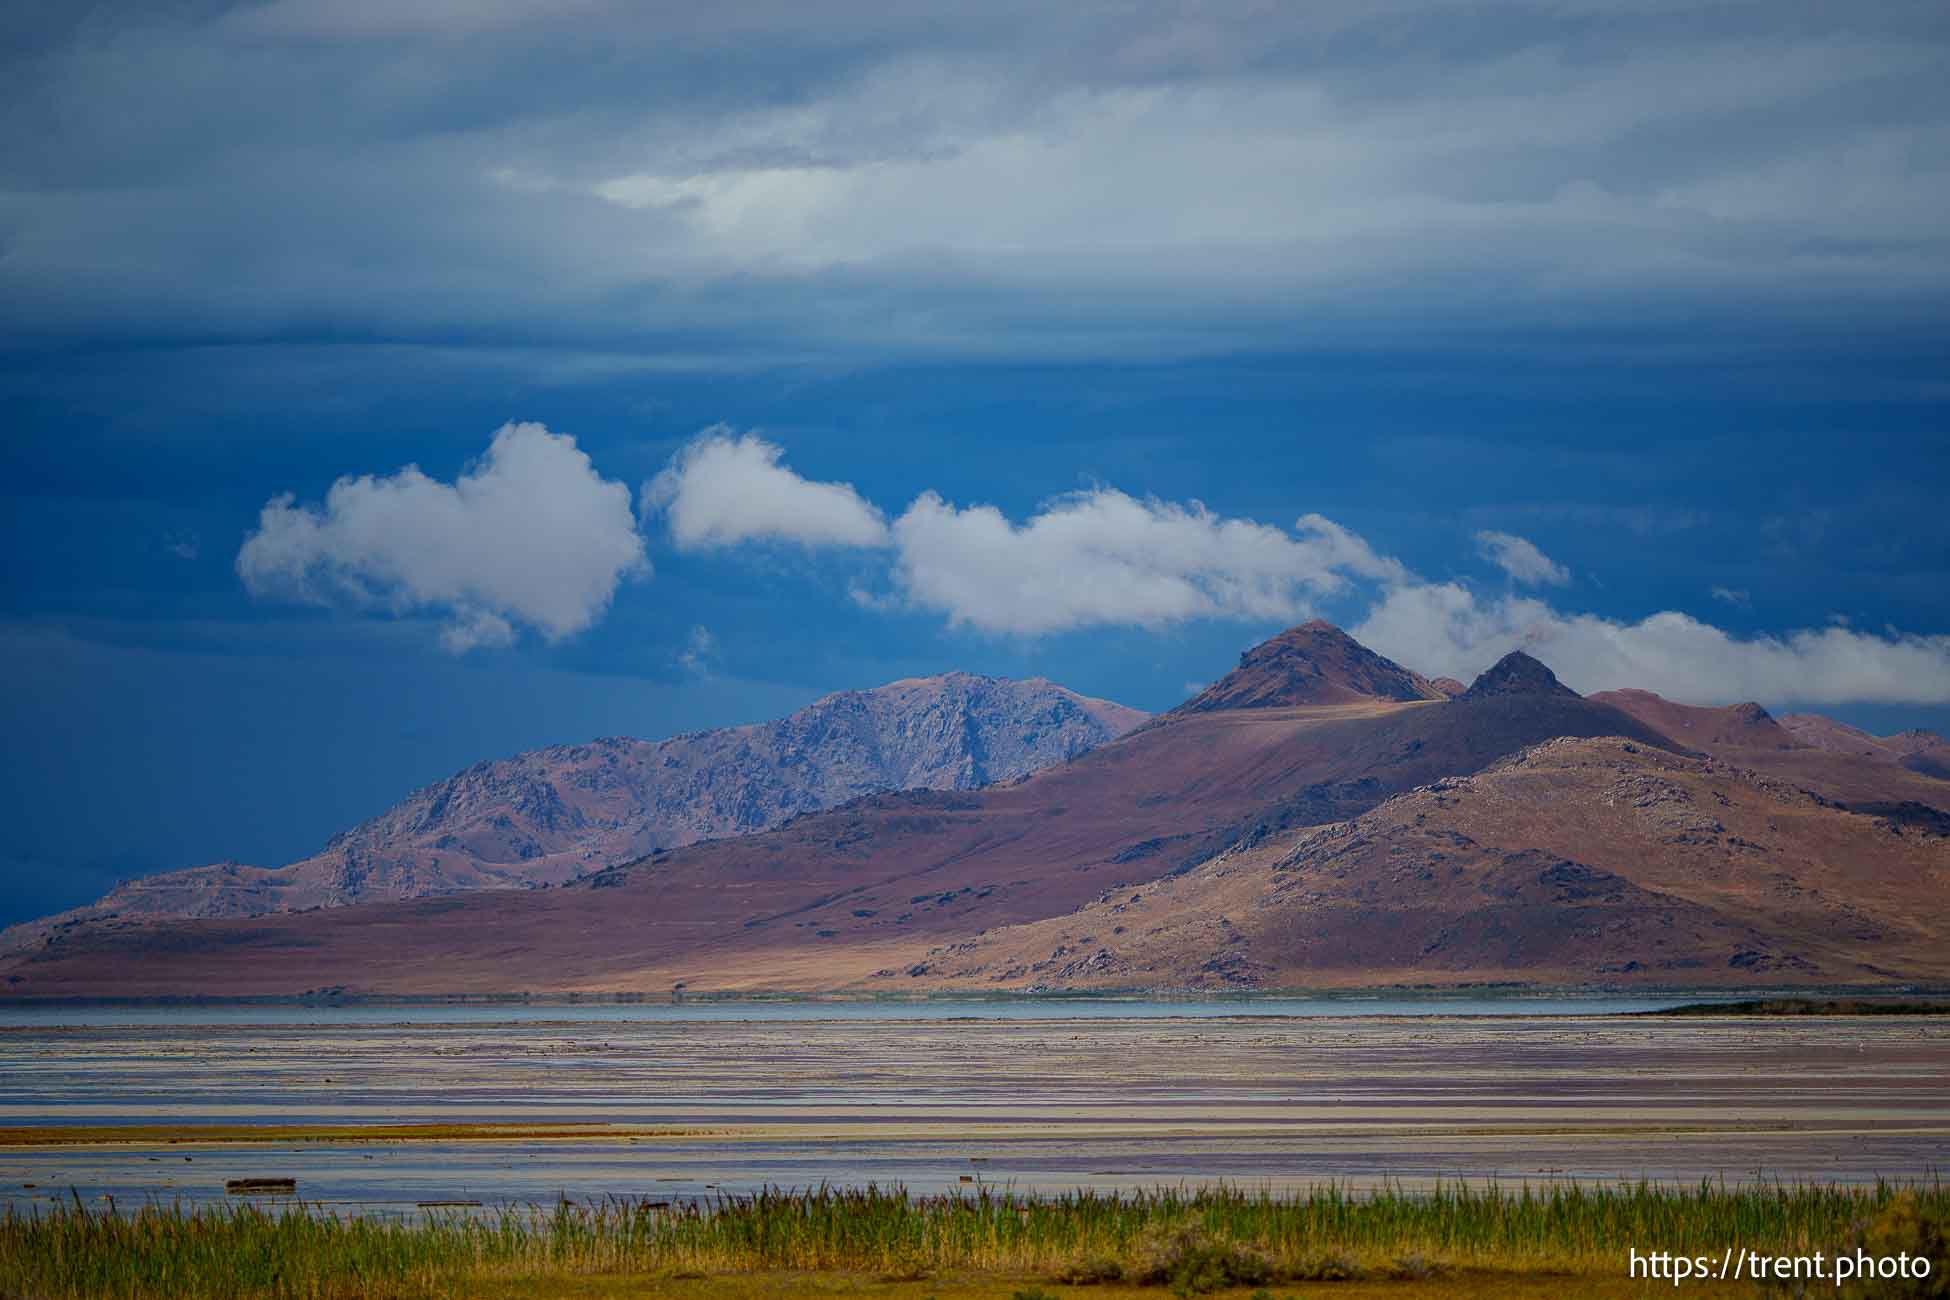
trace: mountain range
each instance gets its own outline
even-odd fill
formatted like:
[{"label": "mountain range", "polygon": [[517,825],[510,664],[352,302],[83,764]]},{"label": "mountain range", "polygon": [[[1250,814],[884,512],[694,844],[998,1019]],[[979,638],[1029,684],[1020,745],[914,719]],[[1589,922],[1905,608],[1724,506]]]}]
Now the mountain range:
[{"label": "mountain range", "polygon": [[1510,654],[1468,684],[1427,680],[1316,621],[1248,651],[1234,671],[1166,715],[1092,714],[1127,733],[1030,771],[873,792],[817,811],[784,811],[772,829],[676,843],[529,889],[477,890],[244,917],[85,917],[0,960],[0,977],[14,996],[360,993],[628,993],[657,996],[699,989],[885,992],[1147,988],[1265,989],[1384,984],[1723,986],[1950,984],[1950,784],[1933,768],[1944,742],[1924,734],[1871,738],[1824,719],[1776,719],[1755,703],[1704,709],[1629,689],[1581,698],[1527,653]]},{"label": "mountain range", "polygon": [[332,838],[317,854],[274,870],[227,862],[127,880],[96,903],[0,931],[0,951],[29,946],[85,925],[144,918],[241,916],[442,895],[481,889],[534,889],[663,849],[770,828],[793,816],[887,789],[972,789],[1066,761],[1146,720],[1143,712],[1081,696],[1040,678],[1023,681],[953,673],[828,695],[786,718],[762,724],[691,733],[656,742],[617,737],[544,749],[474,766],[414,793],[393,808]]}]

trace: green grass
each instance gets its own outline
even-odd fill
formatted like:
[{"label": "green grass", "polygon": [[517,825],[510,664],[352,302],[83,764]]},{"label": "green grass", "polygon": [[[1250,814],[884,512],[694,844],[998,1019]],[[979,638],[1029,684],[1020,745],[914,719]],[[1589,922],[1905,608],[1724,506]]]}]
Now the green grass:
[{"label": "green grass", "polygon": [[1924,1223],[1939,1235],[1950,1218],[1950,1188],[1798,1186],[1752,1189],[1560,1186],[1355,1194],[1332,1186],[1293,1196],[1225,1190],[1031,1199],[988,1191],[938,1198],[910,1198],[897,1190],[775,1192],[671,1210],[630,1203],[443,1216],[409,1224],[292,1208],[145,1209],[127,1216],[92,1213],[82,1205],[0,1217],[0,1294],[56,1297],[441,1297],[470,1295],[518,1283],[525,1294],[584,1294],[587,1279],[856,1274],[896,1284],[934,1277],[1019,1278],[1018,1289],[1085,1281],[1166,1287],[1182,1293],[1360,1278],[1422,1280],[1447,1273],[1620,1275],[1627,1247],[1716,1256],[1729,1245],[1778,1253],[1836,1250],[1879,1223]]}]

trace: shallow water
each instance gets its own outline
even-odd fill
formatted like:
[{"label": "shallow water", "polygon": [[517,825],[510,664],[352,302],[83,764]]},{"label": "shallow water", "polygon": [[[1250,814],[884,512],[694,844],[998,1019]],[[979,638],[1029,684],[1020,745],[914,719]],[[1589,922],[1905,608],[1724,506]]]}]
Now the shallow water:
[{"label": "shallow water", "polygon": [[[222,1201],[227,1178],[296,1176],[302,1198],[377,1213],[411,1213],[419,1200],[479,1199],[491,1206],[619,1196],[678,1200],[780,1185],[899,1183],[926,1193],[991,1183],[1025,1190],[1118,1189],[1223,1181],[1288,1189],[1333,1180],[1424,1185],[1436,1180],[1868,1180],[1927,1178],[1950,1166],[1950,1018],[1652,1020],[1593,1016],[1266,1019],[1236,1015],[1232,1017],[720,1020],[638,1019],[422,1024],[31,1026],[0,1030],[0,1126],[171,1123],[186,1130],[177,1144],[39,1148],[0,1145],[0,1200],[24,1207],[77,1192],[87,1202]],[[199,1124],[588,1123],[615,1127],[572,1140],[217,1144],[193,1136]]]}]

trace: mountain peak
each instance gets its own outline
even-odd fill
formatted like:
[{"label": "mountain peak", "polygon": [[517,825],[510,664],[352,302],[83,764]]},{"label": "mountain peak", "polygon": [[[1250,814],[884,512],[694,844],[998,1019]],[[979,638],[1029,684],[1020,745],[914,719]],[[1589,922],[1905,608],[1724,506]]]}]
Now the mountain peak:
[{"label": "mountain peak", "polygon": [[1369,650],[1337,626],[1317,618],[1290,629],[1242,653],[1238,667],[1176,710],[1191,713],[1219,710],[1350,703],[1370,700],[1405,701],[1445,698],[1441,692],[1418,675]]},{"label": "mountain peak", "polygon": [[1460,699],[1468,700],[1511,695],[1549,695],[1578,698],[1577,693],[1561,683],[1546,665],[1523,651],[1517,650],[1509,653],[1480,675]]}]

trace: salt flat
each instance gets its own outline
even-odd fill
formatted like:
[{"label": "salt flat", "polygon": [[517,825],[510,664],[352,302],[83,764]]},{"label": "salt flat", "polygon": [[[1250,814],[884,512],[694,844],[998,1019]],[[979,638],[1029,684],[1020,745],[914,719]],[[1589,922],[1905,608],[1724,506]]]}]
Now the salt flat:
[{"label": "salt flat", "polygon": [[[425,1200],[478,1199],[489,1205],[619,1196],[677,1199],[777,1185],[900,1183],[924,1193],[983,1183],[1037,1191],[1226,1181],[1283,1188],[1325,1182],[1426,1184],[1437,1179],[1867,1180],[1926,1178],[1950,1165],[1950,1018],[1653,1019],[1593,1016],[1278,1019],[1246,1016],[1202,1019],[679,1021],[34,1027],[0,1029],[0,1126],[165,1125],[157,1141],[0,1148],[0,1199],[21,1207],[49,1197],[221,1201],[226,1179],[292,1175],[304,1199],[391,1213]],[[451,1141],[275,1140],[284,1125],[407,1123],[589,1125],[586,1137]],[[209,1141],[215,1124],[265,1125],[265,1142]]]}]

